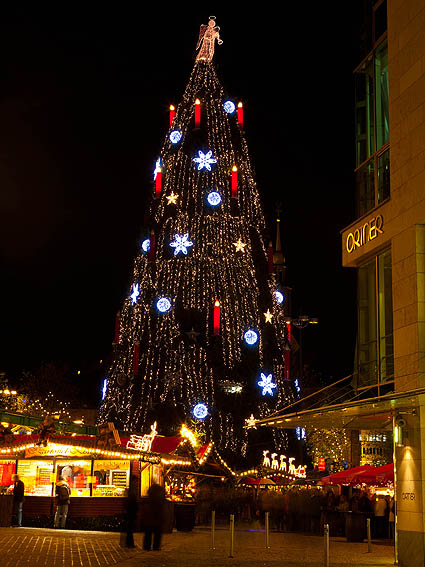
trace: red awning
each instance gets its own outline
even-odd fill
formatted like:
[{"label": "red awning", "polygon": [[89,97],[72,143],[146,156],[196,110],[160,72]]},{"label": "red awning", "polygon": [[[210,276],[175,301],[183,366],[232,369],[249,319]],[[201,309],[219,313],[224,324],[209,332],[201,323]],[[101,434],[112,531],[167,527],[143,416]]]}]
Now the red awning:
[{"label": "red awning", "polygon": [[356,479],[358,475],[369,470],[373,468],[371,465],[364,465],[342,471],[322,478],[320,482],[325,485],[350,484],[352,484],[353,479]]},{"label": "red awning", "polygon": [[361,483],[366,484],[372,486],[384,486],[394,482],[394,467],[393,463],[391,463],[378,467],[374,467],[361,473],[358,475],[356,475],[355,482],[360,484]]},{"label": "red awning", "polygon": [[271,479],[267,478],[261,478],[257,479],[250,477],[246,477],[242,479],[241,479],[240,483],[243,484],[252,486],[269,485],[273,485],[277,484]]}]

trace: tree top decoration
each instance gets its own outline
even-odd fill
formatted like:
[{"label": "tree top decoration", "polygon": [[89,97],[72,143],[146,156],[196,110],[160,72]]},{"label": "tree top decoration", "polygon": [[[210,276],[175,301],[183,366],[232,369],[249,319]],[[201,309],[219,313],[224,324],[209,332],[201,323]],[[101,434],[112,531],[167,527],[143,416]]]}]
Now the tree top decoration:
[{"label": "tree top decoration", "polygon": [[200,32],[196,49],[197,50],[200,48],[199,52],[196,58],[196,61],[203,60],[210,62],[212,61],[214,55],[215,41],[217,38],[217,42],[220,46],[223,42],[220,38],[219,34],[220,28],[215,25],[215,16],[211,16],[207,25],[204,24],[200,26]]}]

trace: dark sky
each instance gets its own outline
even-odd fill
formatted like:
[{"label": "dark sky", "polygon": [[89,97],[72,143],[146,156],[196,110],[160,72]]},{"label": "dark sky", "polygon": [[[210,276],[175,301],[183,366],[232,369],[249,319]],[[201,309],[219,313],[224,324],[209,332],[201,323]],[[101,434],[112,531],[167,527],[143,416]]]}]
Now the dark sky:
[{"label": "dark sky", "polygon": [[321,324],[304,332],[305,349],[318,371],[339,378],[352,370],[355,328],[355,272],[341,267],[340,230],[354,219],[354,182],[353,69],[356,63],[356,16],[352,1],[336,12],[335,6],[298,3],[271,10],[242,7],[197,11],[195,7],[168,11],[165,3],[157,12],[142,6],[91,9],[72,13],[41,12],[39,6],[2,16],[0,27],[0,156],[1,343],[0,369],[12,373],[52,360],[69,362],[74,367],[107,357],[112,341],[115,314],[128,290],[133,258],[137,251],[155,161],[168,126],[168,105],[179,101],[191,71],[199,27],[214,12],[224,44],[216,49],[217,68],[228,94],[244,101],[247,141],[270,228],[274,229],[274,202],[283,202],[282,235],[288,270],[288,284],[293,286],[293,313],[318,317]]}]

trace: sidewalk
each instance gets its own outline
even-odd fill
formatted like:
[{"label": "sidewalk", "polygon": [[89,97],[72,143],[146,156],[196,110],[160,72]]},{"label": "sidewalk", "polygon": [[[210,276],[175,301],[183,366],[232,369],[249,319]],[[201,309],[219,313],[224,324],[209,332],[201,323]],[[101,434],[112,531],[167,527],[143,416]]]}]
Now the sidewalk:
[{"label": "sidewalk", "polygon": [[[176,532],[164,535],[162,552],[146,552],[141,549],[143,534],[135,534],[135,540],[138,548],[131,550],[120,547],[120,534],[114,533],[26,528],[0,528],[0,562],[3,567],[58,567],[62,566],[85,567],[99,567],[117,565],[121,567],[151,566],[160,567],[222,567],[226,566],[245,567],[323,567],[323,538],[295,533],[270,533],[270,549],[265,549],[265,534],[260,531],[235,531],[234,558],[229,558],[229,534],[227,530],[216,530],[216,549],[211,551],[211,539],[209,529],[199,529],[192,532]],[[343,538],[330,538],[330,567],[344,567],[350,565],[365,567],[390,566],[394,564],[393,546],[380,543],[372,545],[372,554],[367,554],[367,543],[347,543]]]}]

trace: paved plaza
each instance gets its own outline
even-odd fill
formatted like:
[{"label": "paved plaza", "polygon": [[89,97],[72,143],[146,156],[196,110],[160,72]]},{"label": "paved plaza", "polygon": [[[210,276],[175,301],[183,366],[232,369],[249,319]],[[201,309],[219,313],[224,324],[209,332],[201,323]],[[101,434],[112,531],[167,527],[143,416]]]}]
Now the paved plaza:
[{"label": "paved plaza", "polygon": [[[227,530],[216,530],[216,550],[211,550],[211,538],[209,530],[200,528],[192,532],[176,532],[164,535],[162,551],[156,552],[146,552],[141,549],[142,535],[137,533],[135,537],[137,546],[136,550],[129,550],[120,546],[120,534],[114,533],[26,528],[0,528],[0,567],[48,566],[87,567],[100,567],[112,565],[123,567],[148,566],[163,567],[220,567],[224,566],[247,567],[289,567],[294,566],[323,567],[323,538],[293,533],[270,533],[270,549],[266,549],[264,531],[235,531],[234,557],[229,559],[229,534]],[[374,543],[371,554],[367,553],[367,543],[347,543],[343,538],[331,538],[330,543],[331,556],[330,563],[332,567],[353,565],[367,567],[394,565],[393,545]]]}]

